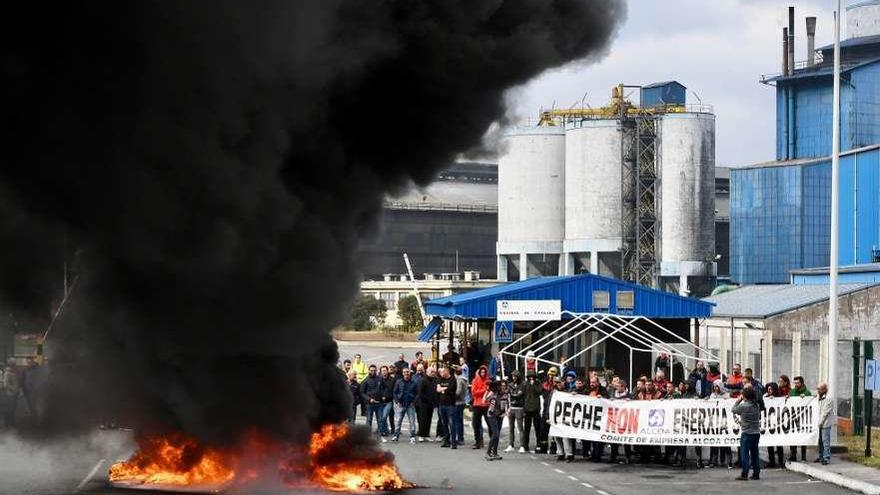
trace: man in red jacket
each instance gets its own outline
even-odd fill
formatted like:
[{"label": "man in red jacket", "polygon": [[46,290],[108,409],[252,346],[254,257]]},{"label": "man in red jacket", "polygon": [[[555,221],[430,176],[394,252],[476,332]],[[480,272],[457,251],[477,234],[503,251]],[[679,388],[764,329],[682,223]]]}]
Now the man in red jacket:
[{"label": "man in red jacket", "polygon": [[486,418],[488,406],[485,401],[484,397],[488,389],[489,378],[488,377],[488,367],[482,364],[477,370],[476,374],[471,384],[472,405],[473,413],[472,423],[474,434],[475,442],[472,449],[483,449],[483,422]]},{"label": "man in red jacket", "polygon": [[730,392],[730,398],[737,398],[741,395],[743,387],[743,376],[741,372],[741,365],[738,363],[733,365],[733,370],[726,383],[726,387]]}]

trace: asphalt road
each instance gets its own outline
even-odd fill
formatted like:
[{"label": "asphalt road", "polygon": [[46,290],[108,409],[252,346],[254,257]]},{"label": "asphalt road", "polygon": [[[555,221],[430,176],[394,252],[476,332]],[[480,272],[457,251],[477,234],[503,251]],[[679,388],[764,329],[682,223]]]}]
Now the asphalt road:
[{"label": "asphalt road", "polygon": [[425,353],[426,357],[430,357],[430,345],[427,343],[408,343],[401,345],[397,345],[385,343],[338,342],[340,361],[346,358],[352,359],[355,354],[360,354],[365,362],[369,364],[376,364],[377,366],[390,364],[396,362],[400,353],[403,353],[407,361],[412,362],[415,358],[415,352],[420,350]]}]

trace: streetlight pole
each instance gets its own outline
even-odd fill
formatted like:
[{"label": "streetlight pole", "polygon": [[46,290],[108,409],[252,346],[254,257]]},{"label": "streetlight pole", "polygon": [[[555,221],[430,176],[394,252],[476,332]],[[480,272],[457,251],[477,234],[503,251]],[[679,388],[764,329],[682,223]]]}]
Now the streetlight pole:
[{"label": "streetlight pole", "polygon": [[[831,214],[830,265],[829,269],[830,281],[829,308],[828,359],[827,372],[828,396],[832,406],[832,417],[836,418],[838,389],[837,384],[837,345],[838,323],[838,275],[839,253],[839,164],[840,142],[840,9],[841,2],[837,0],[837,9],[834,15],[834,65],[833,74],[832,153]],[[836,441],[837,436],[836,419],[832,427],[832,440]]]}]

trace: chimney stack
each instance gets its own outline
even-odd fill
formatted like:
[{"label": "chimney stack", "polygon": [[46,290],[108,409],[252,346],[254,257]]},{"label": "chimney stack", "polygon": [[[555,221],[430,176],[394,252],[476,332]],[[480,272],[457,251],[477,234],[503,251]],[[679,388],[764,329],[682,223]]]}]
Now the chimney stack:
[{"label": "chimney stack", "polygon": [[789,24],[788,29],[788,75],[792,75],[795,69],[794,46],[795,29],[794,26],[794,6],[789,6],[788,9]]},{"label": "chimney stack", "polygon": [[788,60],[788,28],[784,27],[782,30],[782,68],[782,75],[785,76],[789,75]]},{"label": "chimney stack", "polygon": [[815,39],[816,17],[807,17],[806,20],[807,46],[807,66],[812,68],[815,64]]}]

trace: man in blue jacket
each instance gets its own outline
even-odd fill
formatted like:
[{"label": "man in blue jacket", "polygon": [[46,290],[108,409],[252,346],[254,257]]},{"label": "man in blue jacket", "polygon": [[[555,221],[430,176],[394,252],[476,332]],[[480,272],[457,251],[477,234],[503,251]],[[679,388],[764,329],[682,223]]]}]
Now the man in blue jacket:
[{"label": "man in blue jacket", "polygon": [[418,387],[416,381],[412,379],[412,373],[410,368],[402,368],[402,378],[396,381],[393,390],[393,395],[396,423],[396,427],[392,437],[392,441],[398,441],[401,431],[404,416],[408,418],[410,433],[410,443],[415,443],[416,429],[416,417],[415,404],[418,394]]}]

